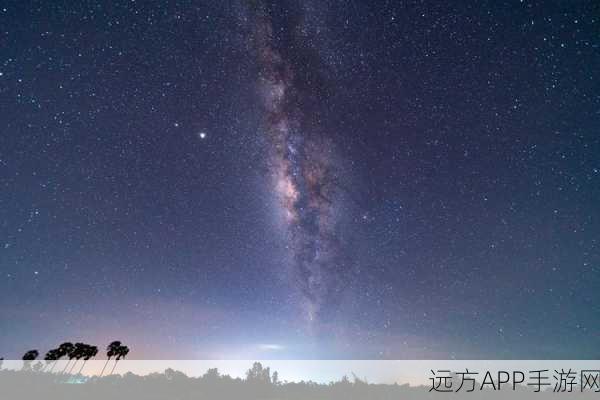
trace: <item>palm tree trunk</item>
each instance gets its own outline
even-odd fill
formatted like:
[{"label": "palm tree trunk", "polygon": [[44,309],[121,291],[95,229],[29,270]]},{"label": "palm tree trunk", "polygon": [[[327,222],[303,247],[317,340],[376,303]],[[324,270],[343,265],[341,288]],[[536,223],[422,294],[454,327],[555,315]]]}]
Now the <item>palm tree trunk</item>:
[{"label": "palm tree trunk", "polygon": [[72,374],[71,373],[75,365],[77,364],[78,360],[79,359],[75,359],[75,362],[74,362],[69,370],[68,374]]},{"label": "palm tree trunk", "polygon": [[110,375],[112,375],[116,367],[119,360],[118,357],[115,361],[115,363],[111,371]]},{"label": "palm tree trunk", "polygon": [[57,364],[59,360],[58,360],[54,361],[54,362],[51,368],[50,369],[49,373],[52,373],[54,368]]},{"label": "palm tree trunk", "polygon": [[104,371],[107,365],[110,360],[110,357],[109,357],[106,362],[105,365],[102,370],[100,375],[98,376],[101,377],[102,377]]},{"label": "palm tree trunk", "polygon": [[61,373],[62,374],[64,373],[68,366],[71,360],[70,358],[68,361],[67,359],[67,363]]},{"label": "palm tree trunk", "polygon": [[80,375],[87,361],[88,360],[84,360],[84,362],[82,366],[78,372],[77,374]]}]

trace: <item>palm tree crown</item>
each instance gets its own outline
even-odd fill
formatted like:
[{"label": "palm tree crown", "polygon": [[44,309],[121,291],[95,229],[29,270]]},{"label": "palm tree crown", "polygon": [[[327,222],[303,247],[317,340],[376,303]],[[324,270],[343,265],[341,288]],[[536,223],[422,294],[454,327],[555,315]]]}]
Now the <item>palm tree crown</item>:
[{"label": "palm tree crown", "polygon": [[27,361],[31,361],[35,360],[39,356],[39,352],[36,350],[30,350],[23,355],[22,360]]}]

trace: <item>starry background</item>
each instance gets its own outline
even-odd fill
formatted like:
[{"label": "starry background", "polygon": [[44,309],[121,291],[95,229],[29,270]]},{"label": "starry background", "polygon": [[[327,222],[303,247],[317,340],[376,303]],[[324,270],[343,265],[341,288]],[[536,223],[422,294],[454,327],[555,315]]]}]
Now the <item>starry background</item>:
[{"label": "starry background", "polygon": [[[334,233],[339,253],[319,287],[319,316],[308,322],[294,271],[293,247],[271,179],[273,171],[260,84],[261,66],[256,47],[256,21],[245,2],[199,1],[10,1],[0,6],[0,351],[5,358],[17,358],[30,347],[44,351],[67,339],[103,345],[117,338],[130,345],[132,358],[595,358],[600,357],[600,7],[594,1],[484,1],[480,2],[392,1],[286,1],[263,5],[278,53],[295,69],[295,86],[305,84],[310,101],[294,103],[312,122],[334,156],[337,199],[326,207],[340,217]],[[310,47],[312,59],[300,57]]]}]

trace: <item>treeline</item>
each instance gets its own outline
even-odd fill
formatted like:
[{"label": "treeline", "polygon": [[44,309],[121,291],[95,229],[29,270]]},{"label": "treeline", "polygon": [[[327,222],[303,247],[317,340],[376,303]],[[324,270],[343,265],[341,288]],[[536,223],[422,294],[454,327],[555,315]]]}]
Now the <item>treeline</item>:
[{"label": "treeline", "polygon": [[[221,374],[217,369],[210,369],[201,377],[190,377],[179,371],[167,369],[162,373],[153,373],[142,376],[132,374],[84,377],[80,375],[75,375],[65,379],[59,375],[47,372],[30,370],[13,371],[5,370],[0,371],[0,387],[4,393],[13,394],[5,398],[26,399],[116,399],[167,399],[172,400],[237,399],[299,399],[398,399],[399,391],[405,394],[409,391],[429,397],[427,389],[393,385],[372,385],[355,377],[351,380],[344,376],[340,381],[323,384],[311,382],[288,382],[280,380],[277,372],[257,362],[247,371],[244,379]],[[380,394],[374,395],[374,390]]]},{"label": "treeline", "polygon": [[[281,381],[277,373],[259,363],[254,363],[243,379],[220,374],[217,369],[210,369],[201,377],[189,377],[183,373],[169,368],[162,373],[153,373],[142,376],[132,374],[84,377],[80,375],[71,376],[65,380],[63,376],[47,372],[28,370],[15,371],[4,370],[0,371],[0,399],[58,399],[62,400],[79,399],[96,399],[193,400],[215,399],[226,400],[271,400],[284,399],[295,400],[338,399],[351,400],[356,399],[367,400],[434,399],[450,395],[455,399],[462,397],[470,399],[493,399],[564,398],[565,393],[535,393],[525,388],[514,391],[495,391],[489,390],[460,393],[442,393],[430,392],[430,388],[425,386],[413,387],[406,385],[371,384],[354,376],[350,379],[345,377],[338,381],[323,384],[312,382],[291,382]],[[569,398],[598,398],[597,393],[568,393]]]},{"label": "treeline", "polygon": [[[67,362],[60,374],[71,374],[75,370],[77,374],[81,374],[84,367],[87,361],[95,357],[99,352],[97,346],[79,342],[74,343],[70,342],[64,342],[56,348],[48,350],[43,359],[44,363],[40,362],[34,363],[38,358],[40,354],[38,350],[28,350],[22,357],[24,371],[43,372],[54,372],[55,367],[61,359],[66,359]],[[114,358],[114,364],[110,373],[113,373],[119,361],[125,358],[129,352],[129,348],[121,343],[121,341],[113,341],[106,347],[106,355],[107,359],[100,376],[102,376],[110,360]],[[84,361],[78,371],[74,368],[80,360]],[[0,369],[2,368],[3,358],[0,358]]]}]

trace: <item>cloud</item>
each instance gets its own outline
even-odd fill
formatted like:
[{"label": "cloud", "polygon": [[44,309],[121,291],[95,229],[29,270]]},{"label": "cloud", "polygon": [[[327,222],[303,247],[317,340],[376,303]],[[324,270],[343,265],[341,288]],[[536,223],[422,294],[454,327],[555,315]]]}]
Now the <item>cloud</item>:
[{"label": "cloud", "polygon": [[285,346],[277,344],[261,344],[258,346],[260,350],[267,351],[281,351],[285,349]]}]

